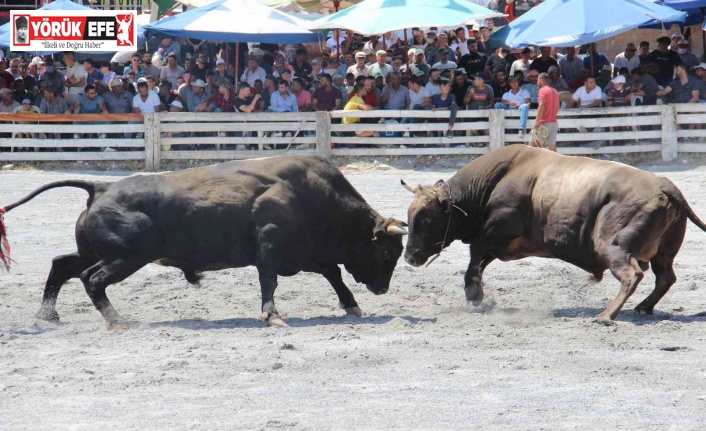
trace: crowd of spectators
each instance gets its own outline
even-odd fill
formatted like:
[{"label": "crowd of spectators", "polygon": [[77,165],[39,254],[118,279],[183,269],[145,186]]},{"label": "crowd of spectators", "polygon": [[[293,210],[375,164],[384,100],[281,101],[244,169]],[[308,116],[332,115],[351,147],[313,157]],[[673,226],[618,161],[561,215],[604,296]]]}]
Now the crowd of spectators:
[{"label": "crowd of spectators", "polygon": [[706,102],[706,65],[689,48],[689,41],[679,32],[652,42],[629,43],[612,61],[597,50],[596,44],[573,48],[527,47],[513,52],[503,47],[494,49],[487,43],[496,23],[490,19],[480,24],[444,30],[436,28],[412,29],[408,41],[393,32],[365,39],[351,32],[340,32],[339,38],[331,37],[322,52],[312,57],[306,47],[263,44],[250,51],[240,70],[235,71],[231,61],[227,62],[217,44],[200,40],[164,38],[154,52],[137,51],[122,63],[98,63],[89,58],[76,59],[74,53],[64,52],[60,62],[50,57],[0,59],[0,113],[33,112],[40,114],[132,113],[173,112],[283,112],[349,110],[450,110],[447,136],[452,136],[457,110],[500,109],[518,109],[521,115],[520,137],[524,136],[528,110],[537,106],[539,73],[547,72],[550,77],[550,85],[559,92],[563,109],[642,104]]}]

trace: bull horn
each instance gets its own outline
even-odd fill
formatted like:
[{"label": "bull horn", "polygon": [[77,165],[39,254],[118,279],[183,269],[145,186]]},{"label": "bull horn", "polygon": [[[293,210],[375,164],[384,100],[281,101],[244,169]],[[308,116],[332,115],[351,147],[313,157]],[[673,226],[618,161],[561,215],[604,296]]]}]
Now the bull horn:
[{"label": "bull horn", "polygon": [[389,225],[386,230],[389,235],[407,235],[408,233],[405,229],[396,225]]},{"label": "bull horn", "polygon": [[401,185],[407,190],[413,193],[417,192],[415,191],[417,190],[413,187],[404,182],[404,180],[399,180],[401,181]]},{"label": "bull horn", "polygon": [[427,189],[424,186],[420,185],[418,187],[422,194],[428,198],[431,199],[438,199],[438,195],[434,192]]}]

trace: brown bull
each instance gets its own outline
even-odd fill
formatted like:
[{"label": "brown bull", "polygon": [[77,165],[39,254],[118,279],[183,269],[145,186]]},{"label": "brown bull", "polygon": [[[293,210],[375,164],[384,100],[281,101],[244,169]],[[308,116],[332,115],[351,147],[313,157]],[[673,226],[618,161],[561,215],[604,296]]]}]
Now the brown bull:
[{"label": "brown bull", "polygon": [[418,267],[457,239],[470,245],[471,259],[465,277],[466,299],[479,306],[483,298],[481,282],[484,269],[493,260],[509,261],[531,256],[557,258],[582,268],[600,280],[607,268],[622,284],[616,299],[597,317],[614,319],[642,279],[651,263],[657,283],[652,293],[636,307],[636,311],[651,314],[655,306],[676,281],[673,263],[683,241],[688,219],[706,232],[706,226],[694,213],[678,188],[667,179],[618,163],[561,155],[545,150],[515,145],[493,151],[469,163],[447,182],[441,181],[432,186],[405,187],[416,194],[408,210],[409,234],[404,260]]}]

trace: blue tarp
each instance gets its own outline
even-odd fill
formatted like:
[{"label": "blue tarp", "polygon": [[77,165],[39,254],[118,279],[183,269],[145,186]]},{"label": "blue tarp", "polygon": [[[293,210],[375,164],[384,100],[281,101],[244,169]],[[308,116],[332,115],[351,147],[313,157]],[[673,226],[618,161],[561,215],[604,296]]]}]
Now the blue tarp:
[{"label": "blue tarp", "polygon": [[576,46],[609,38],[651,22],[655,20],[667,22],[684,22],[687,14],[646,0],[546,0],[492,35],[490,39],[491,47],[504,45],[513,48],[531,45],[562,47]]}]

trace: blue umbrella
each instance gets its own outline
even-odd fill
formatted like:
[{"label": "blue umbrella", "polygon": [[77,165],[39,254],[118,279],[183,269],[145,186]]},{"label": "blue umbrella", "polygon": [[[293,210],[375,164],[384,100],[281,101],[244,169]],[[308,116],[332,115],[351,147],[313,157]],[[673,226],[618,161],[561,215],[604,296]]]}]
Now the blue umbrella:
[{"label": "blue umbrella", "polygon": [[256,0],[219,0],[177,15],[164,18],[156,22],[146,26],[148,34],[184,37],[225,42],[298,43],[316,42],[319,38],[319,34],[309,31],[306,27],[307,23],[286,13],[265,6]]},{"label": "blue umbrella", "polygon": [[533,8],[491,36],[490,41],[491,47],[504,45],[513,48],[530,45],[561,47],[576,46],[609,38],[655,21],[667,22],[672,21],[684,22],[687,14],[646,0],[548,0]]},{"label": "blue umbrella", "polygon": [[366,0],[358,4],[310,23],[309,28],[314,30],[333,29],[348,29],[363,35],[378,35],[390,31],[419,27],[456,27],[471,20],[502,17],[504,15],[466,0]]}]

